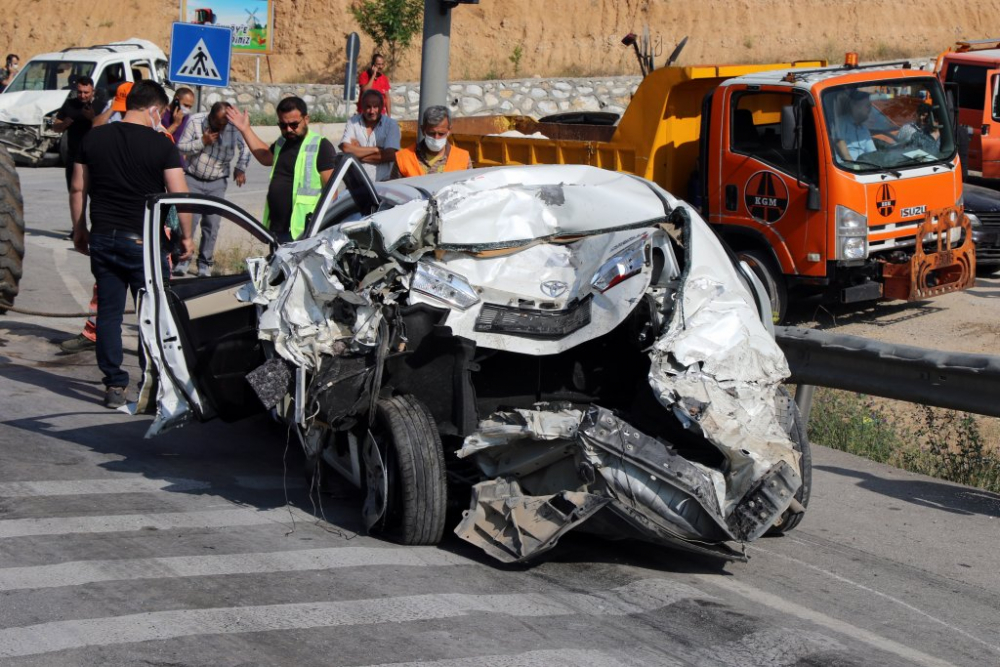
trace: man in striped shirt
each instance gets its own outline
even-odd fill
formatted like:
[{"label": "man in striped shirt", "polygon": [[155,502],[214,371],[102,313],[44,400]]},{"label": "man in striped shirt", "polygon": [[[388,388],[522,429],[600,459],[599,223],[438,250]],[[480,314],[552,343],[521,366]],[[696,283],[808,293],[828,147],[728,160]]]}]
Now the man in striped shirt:
[{"label": "man in striped shirt", "polygon": [[[190,192],[224,198],[233,160],[236,157],[236,166],[232,173],[236,186],[242,187],[246,179],[245,175],[251,155],[240,132],[230,124],[227,115],[230,105],[225,102],[216,102],[207,113],[194,114],[185,127],[177,146],[186,159],[185,174]],[[213,263],[214,248],[218,237],[220,215],[195,215],[192,232],[200,220],[202,234],[197,262],[199,277],[210,276]],[[175,276],[184,276],[188,273],[189,261],[177,263],[173,271]]]}]

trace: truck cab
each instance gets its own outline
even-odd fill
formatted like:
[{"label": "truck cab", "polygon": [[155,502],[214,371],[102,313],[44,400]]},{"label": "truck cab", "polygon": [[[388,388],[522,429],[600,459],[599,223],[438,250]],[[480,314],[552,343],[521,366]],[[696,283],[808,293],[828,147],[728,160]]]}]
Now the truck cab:
[{"label": "truck cab", "polygon": [[38,55],[29,60],[0,96],[0,140],[18,164],[36,166],[57,160],[64,145],[64,136],[49,127],[55,114],[73,92],[76,80],[83,76],[90,76],[95,82],[95,90],[103,90],[109,100],[113,98],[115,89],[120,82],[148,79],[167,85],[168,61],[163,51],[147,40],[134,38],[126,41],[85,47],[70,47],[58,52]]},{"label": "truck cab", "polygon": [[772,70],[726,80],[710,93],[705,105],[710,117],[704,125],[702,149],[703,212],[770,289],[776,317],[783,316],[789,292],[823,293],[837,302],[854,302],[883,298],[920,299],[971,285],[974,275],[972,251],[962,252],[961,178],[950,116],[940,82],[927,72],[878,66],[869,67]]},{"label": "truck cab", "polygon": [[1000,120],[995,101],[997,78],[1000,73],[1000,38],[958,42],[952,49],[941,54],[937,59],[936,72],[942,83],[954,89],[959,128],[968,136],[967,168],[974,174],[989,179],[1000,179]]}]

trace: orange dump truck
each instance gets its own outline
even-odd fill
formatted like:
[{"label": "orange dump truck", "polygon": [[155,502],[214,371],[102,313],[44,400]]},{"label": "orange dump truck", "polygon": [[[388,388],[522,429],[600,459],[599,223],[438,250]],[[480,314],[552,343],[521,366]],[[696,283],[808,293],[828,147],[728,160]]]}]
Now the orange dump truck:
[{"label": "orange dump truck", "polygon": [[[776,320],[783,318],[789,299],[817,293],[839,302],[891,299],[916,300],[966,288],[974,284],[975,258],[968,221],[963,213],[961,176],[952,123],[940,82],[932,73],[912,70],[906,65],[823,67],[821,63],[789,63],[772,65],[667,67],[646,76],[618,123],[605,125],[539,122],[525,117],[495,116],[454,119],[452,141],[470,151],[476,166],[519,164],[587,164],[644,176],[692,203],[761,278],[771,297]],[[416,123],[403,123],[403,146],[415,141]],[[580,113],[582,122],[603,116]]]}]

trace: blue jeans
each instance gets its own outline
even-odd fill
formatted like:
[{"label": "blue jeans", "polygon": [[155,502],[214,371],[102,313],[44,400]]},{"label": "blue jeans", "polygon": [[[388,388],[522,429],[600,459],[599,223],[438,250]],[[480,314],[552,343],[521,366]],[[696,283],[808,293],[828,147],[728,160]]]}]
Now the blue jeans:
[{"label": "blue jeans", "polygon": [[[108,234],[95,234],[90,237],[91,270],[96,280],[98,305],[96,354],[98,366],[104,375],[103,382],[106,387],[126,387],[129,382],[129,373],[121,368],[123,361],[122,326],[126,304],[126,292],[131,291],[134,303],[139,289],[144,285],[143,246],[140,236],[115,230]],[[164,256],[164,275],[168,274]]]}]

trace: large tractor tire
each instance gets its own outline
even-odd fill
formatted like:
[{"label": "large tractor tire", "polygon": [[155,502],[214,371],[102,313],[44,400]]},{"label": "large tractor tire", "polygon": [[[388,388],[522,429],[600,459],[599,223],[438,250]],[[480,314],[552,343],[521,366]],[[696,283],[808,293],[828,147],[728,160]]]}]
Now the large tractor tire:
[{"label": "large tractor tire", "polygon": [[378,400],[374,423],[365,433],[362,456],[364,463],[367,495],[363,515],[369,532],[406,545],[431,545],[440,542],[444,531],[446,515],[446,485],[444,453],[439,433],[430,411],[414,396],[405,395]]},{"label": "large tractor tire", "polygon": [[6,309],[1,303],[12,305],[19,290],[19,283],[22,276],[23,259],[25,250],[24,241],[25,230],[23,212],[23,204],[18,173],[13,160],[5,148],[0,145],[0,303],[0,314],[6,313]]}]

